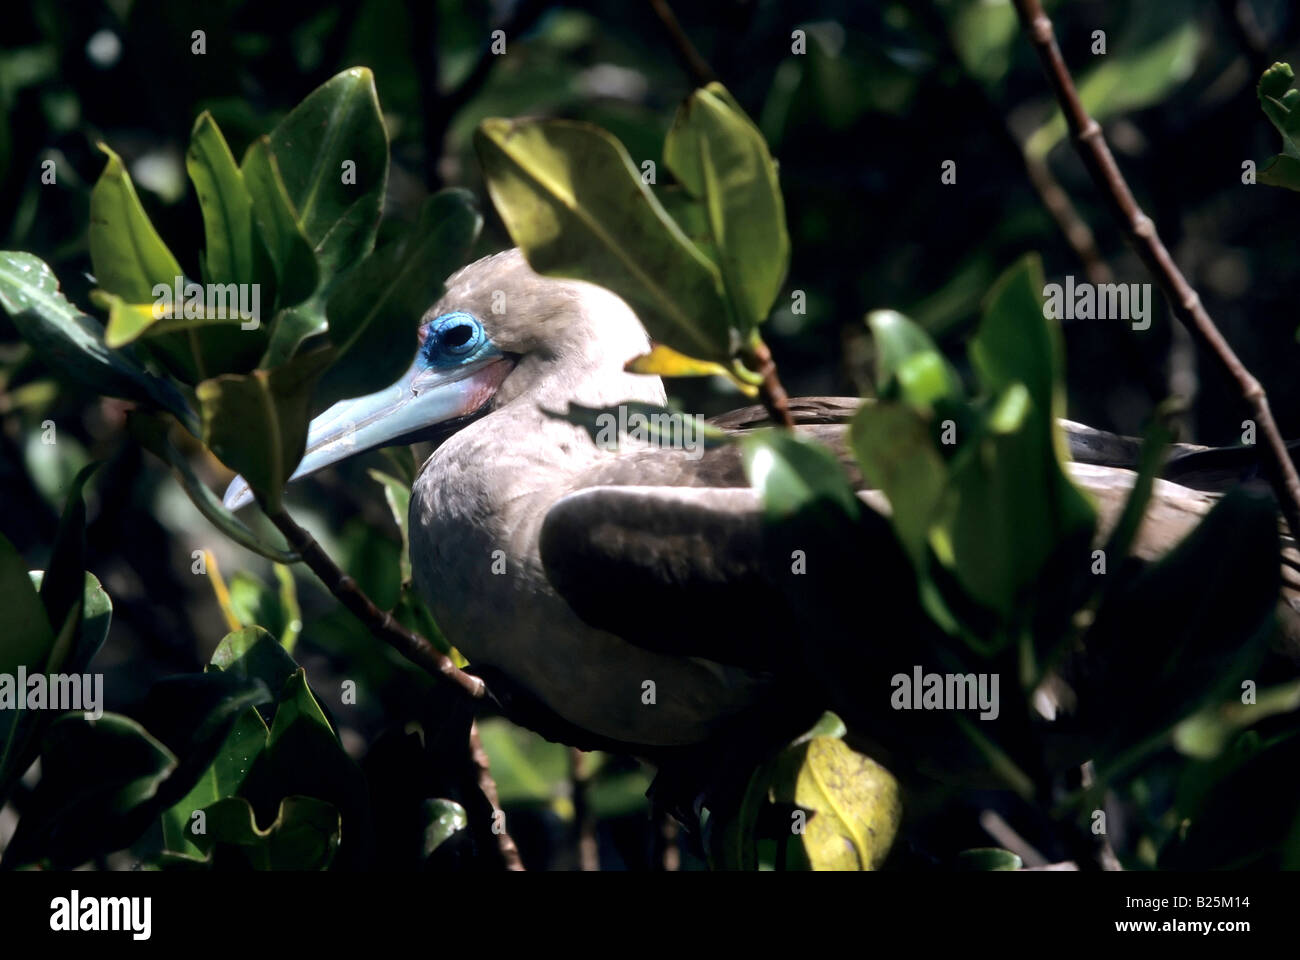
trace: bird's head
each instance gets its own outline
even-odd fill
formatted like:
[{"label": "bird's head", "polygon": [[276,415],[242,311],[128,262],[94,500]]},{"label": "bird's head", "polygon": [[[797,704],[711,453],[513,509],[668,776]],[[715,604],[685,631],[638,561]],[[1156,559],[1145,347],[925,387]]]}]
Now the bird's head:
[{"label": "bird's head", "polygon": [[[626,361],[648,349],[648,337],[634,313],[616,295],[591,284],[544,277],[533,271],[517,248],[483,258],[465,267],[446,281],[446,294],[420,318],[416,357],[402,378],[383,391],[334,404],[310,423],[305,454],[291,479],[298,479],[367,450],[442,437],[491,411],[519,402],[561,410],[567,402],[613,403],[661,390],[657,378],[635,377],[621,372]],[[252,493],[238,476],[225,493],[225,505],[233,510],[252,501]],[[609,396],[592,395],[591,386],[614,383]],[[654,384],[629,385],[630,379],[653,380]]]}]

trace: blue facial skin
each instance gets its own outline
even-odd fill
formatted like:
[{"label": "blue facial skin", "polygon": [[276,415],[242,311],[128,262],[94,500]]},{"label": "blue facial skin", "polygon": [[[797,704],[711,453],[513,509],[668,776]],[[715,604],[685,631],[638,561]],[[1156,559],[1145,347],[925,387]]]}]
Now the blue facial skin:
[{"label": "blue facial skin", "polygon": [[428,369],[449,369],[469,362],[485,354],[491,348],[483,325],[471,314],[461,311],[455,311],[438,316],[428,324],[427,334],[420,352]]}]

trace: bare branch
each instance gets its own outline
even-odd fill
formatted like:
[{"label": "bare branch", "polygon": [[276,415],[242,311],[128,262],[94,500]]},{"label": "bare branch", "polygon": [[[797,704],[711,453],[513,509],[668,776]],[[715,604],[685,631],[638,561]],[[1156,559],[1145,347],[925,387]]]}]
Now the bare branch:
[{"label": "bare branch", "polygon": [[1160,239],[1153,221],[1141,210],[1108,147],[1099,124],[1085,110],[1056,41],[1051,22],[1038,0],[1014,0],[1020,19],[1046,71],[1079,152],[1095,183],[1100,187],[1127,234],[1128,239],[1169,300],[1174,313],[1200,345],[1208,349],[1231,378],[1235,380],[1262,434],[1265,466],[1292,535],[1300,535],[1300,479],[1270,409],[1264,388],[1236,356]]},{"label": "bare branch", "polygon": [[718,79],[705,59],[700,55],[682,29],[673,11],[665,0],[650,0],[651,6],[663,24],[672,42],[677,55],[690,73],[698,86],[704,86]]},{"label": "bare branch", "polygon": [[[491,775],[489,757],[482,743],[476,721],[470,727],[470,745],[472,758],[478,770],[479,787],[494,811],[494,816],[501,812],[498,793],[494,780]],[[517,846],[506,829],[503,819],[499,828],[493,823],[493,833],[498,837],[498,849],[508,871],[525,871]]]},{"label": "bare branch", "polygon": [[760,399],[774,423],[793,430],[794,422],[789,407],[788,395],[778,375],[776,364],[768,347],[760,340],[756,339],[743,358],[745,364],[763,379],[759,387]]},{"label": "bare branch", "polygon": [[268,513],[269,518],[285,537],[290,546],[337,599],[365,625],[375,637],[390,645],[410,661],[434,676],[448,679],[475,700],[487,696],[487,685],[479,678],[461,671],[450,658],[437,649],[425,638],[408,630],[395,620],[390,613],[380,610],[351,577],[339,568],[310,533],[298,525],[284,509]]}]

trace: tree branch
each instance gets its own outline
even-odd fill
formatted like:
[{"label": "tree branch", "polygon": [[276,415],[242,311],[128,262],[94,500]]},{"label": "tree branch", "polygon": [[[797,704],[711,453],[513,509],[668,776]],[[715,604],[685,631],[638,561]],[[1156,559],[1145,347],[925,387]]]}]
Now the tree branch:
[{"label": "tree branch", "polygon": [[[310,533],[296,523],[283,507],[267,515],[304,562],[339,601],[363,623],[376,638],[390,645],[408,660],[434,676],[451,681],[473,701],[489,697],[489,691],[483,680],[459,669],[451,659],[433,646],[427,639],[405,628],[388,612],[380,610],[354,580],[340,569]],[[497,788],[491,775],[489,759],[480,739],[476,723],[471,721],[469,738],[470,756],[476,769],[478,786],[495,812],[500,810]],[[500,853],[507,870],[524,870],[516,845],[504,827],[497,831],[494,823],[493,832],[497,837]]]},{"label": "tree branch", "polygon": [[788,404],[788,396],[778,374],[776,364],[767,345],[757,337],[742,359],[747,366],[763,378],[759,387],[760,399],[774,423],[793,430],[795,425]]},{"label": "tree branch", "polygon": [[1037,52],[1063,112],[1078,151],[1095,183],[1102,189],[1130,242],[1169,300],[1174,313],[1200,345],[1208,349],[1222,368],[1238,385],[1263,437],[1264,464],[1293,537],[1300,536],[1300,479],[1270,409],[1264,389],[1231,349],[1204,307],[1195,289],[1190,285],[1159,238],[1154,222],[1141,210],[1106,143],[1100,125],[1086,112],[1058,46],[1050,19],[1045,14],[1039,0],[1014,0],[1021,22]]},{"label": "tree branch", "polygon": [[[478,770],[478,779],[479,787],[494,811],[494,815],[501,812],[498,792],[490,771],[490,763],[488,755],[482,743],[476,722],[472,722],[470,730],[470,746],[472,758]],[[507,870],[520,872],[525,870],[517,847],[504,825],[504,813],[502,821],[499,831],[494,822],[492,830],[497,837],[499,851]]]},{"label": "tree branch", "polygon": [[673,11],[665,0],[650,0],[652,8],[664,26],[673,44],[676,53],[698,86],[704,86],[718,78],[707,62],[698,52],[681,27]]},{"label": "tree branch", "polygon": [[407,659],[433,676],[449,680],[475,700],[487,696],[487,685],[479,678],[460,670],[450,658],[437,649],[425,638],[408,630],[395,620],[389,612],[381,611],[350,576],[339,568],[310,533],[298,525],[282,507],[268,514],[269,518],[285,537],[290,546],[337,599],[365,625],[376,638],[390,645]]},{"label": "tree branch", "polygon": [[[795,426],[788,404],[788,396],[778,374],[776,364],[769,349],[763,341],[756,336],[741,357],[742,362],[762,378],[759,388],[760,399],[774,423],[792,430]],[[666,29],[677,54],[699,87],[718,79],[707,61],[700,55],[682,29],[666,0],[650,0],[651,5]]]}]

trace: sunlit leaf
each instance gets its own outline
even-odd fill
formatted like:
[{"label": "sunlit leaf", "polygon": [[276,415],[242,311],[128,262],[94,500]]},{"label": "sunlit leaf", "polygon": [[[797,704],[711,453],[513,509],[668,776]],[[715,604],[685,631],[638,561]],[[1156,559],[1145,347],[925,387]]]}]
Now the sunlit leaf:
[{"label": "sunlit leaf", "polygon": [[816,737],[783,754],[773,792],[774,799],[792,803],[808,813],[802,834],[798,834],[813,870],[875,870],[884,862],[901,822],[902,808],[899,784],[887,770],[866,756],[855,752],[841,738]]},{"label": "sunlit leaf", "polygon": [[282,488],[300,461],[305,448],[312,390],[329,359],[328,351],[318,350],[269,371],[258,369],[247,375],[228,374],[200,383],[196,391],[201,406],[204,442],[229,468],[241,475],[270,510],[278,509]]},{"label": "sunlit leaf", "polygon": [[345,268],[359,261],[373,248],[388,176],[388,142],[372,72],[366,67],[354,67],[338,74],[312,92],[289,113],[269,135],[269,152],[273,154],[302,234],[310,244],[327,282],[343,273]]},{"label": "sunlit leaf", "polygon": [[197,418],[181,394],[167,381],[151,374],[128,352],[110,349],[105,342],[103,326],[98,321],[76,309],[60,292],[57,279],[45,263],[31,254],[3,250],[0,254],[0,303],[13,319],[16,327],[54,372],[103,394],[139,401],[172,413],[194,434],[199,430]]},{"label": "sunlit leaf", "polygon": [[474,138],[490,194],[514,242],[523,249],[530,265],[541,274],[585,280],[605,286],[622,296],[635,309],[653,338],[691,356],[725,362],[733,352],[729,313],[719,269],[692,244],[646,186],[621,143],[599,127],[572,121],[485,119]]},{"label": "sunlit leaf", "polygon": [[627,362],[625,368],[628,372],[669,377],[722,376],[749,398],[757,396],[759,391],[757,386],[741,378],[731,369],[717,362],[700,360],[686,356],[663,344],[655,344],[649,354],[640,355]]},{"label": "sunlit leaf", "polygon": [[760,131],[721,84],[713,83],[695,91],[679,110],[664,145],[664,163],[692,195],[703,200],[724,283],[743,334],[765,320],[784,280],[790,253],[783,200],[774,163]]}]

